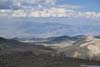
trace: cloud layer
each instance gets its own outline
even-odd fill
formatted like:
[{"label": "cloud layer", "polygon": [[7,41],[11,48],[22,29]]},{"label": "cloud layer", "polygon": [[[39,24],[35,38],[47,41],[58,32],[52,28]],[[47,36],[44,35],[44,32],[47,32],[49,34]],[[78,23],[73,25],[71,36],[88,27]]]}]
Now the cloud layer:
[{"label": "cloud layer", "polygon": [[8,17],[6,16],[13,17],[62,17],[75,18],[87,18],[91,19],[89,18],[94,19],[98,19],[99,21],[100,17],[100,12],[84,12],[72,10],[68,10],[64,8],[60,8],[62,7],[58,8],[54,7],[50,8],[48,10],[48,8],[40,10],[39,9],[35,10],[37,9],[25,10],[20,9],[22,10],[0,10],[0,16],[2,17],[3,16]]},{"label": "cloud layer", "polygon": [[7,16],[12,17],[61,17],[76,18],[89,18],[99,20],[100,18],[100,12],[86,11],[80,11],[80,9],[84,9],[82,7],[78,5],[74,5],[68,4],[64,5],[56,4],[56,0],[1,0],[0,3],[0,17],[9,17]]},{"label": "cloud layer", "polygon": [[54,6],[56,4],[56,0],[1,0],[0,3],[0,9],[22,9],[29,8],[38,7],[36,6],[41,5],[43,7],[47,7]]}]

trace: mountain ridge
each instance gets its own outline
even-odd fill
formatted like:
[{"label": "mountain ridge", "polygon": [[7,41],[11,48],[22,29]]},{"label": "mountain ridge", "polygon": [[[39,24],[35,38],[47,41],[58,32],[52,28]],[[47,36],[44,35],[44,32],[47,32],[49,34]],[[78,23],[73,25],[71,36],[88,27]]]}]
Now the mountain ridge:
[{"label": "mountain ridge", "polygon": [[95,60],[100,60],[100,44],[99,46],[100,42],[100,39],[96,38],[93,36],[87,36],[87,37],[79,40],[75,43],[73,43],[73,45],[66,47],[62,48],[61,51],[62,52],[67,56],[71,57],[84,59]]}]

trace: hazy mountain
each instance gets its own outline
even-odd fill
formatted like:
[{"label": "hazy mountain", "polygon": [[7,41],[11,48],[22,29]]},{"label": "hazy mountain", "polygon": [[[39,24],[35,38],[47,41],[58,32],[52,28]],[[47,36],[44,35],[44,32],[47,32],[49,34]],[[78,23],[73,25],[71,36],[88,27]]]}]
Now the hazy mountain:
[{"label": "hazy mountain", "polygon": [[65,54],[67,56],[77,58],[85,59],[96,60],[100,60],[100,39],[96,38],[92,36],[88,36],[85,38],[81,39],[74,43],[73,44],[73,45],[63,48],[62,49],[61,51],[58,51],[58,53],[61,52]]},{"label": "hazy mountain", "polygon": [[18,47],[16,46],[21,46],[22,44],[22,43],[16,40],[11,39],[7,39],[0,37],[0,49],[4,49]]},{"label": "hazy mountain", "polygon": [[78,40],[88,37],[85,35],[76,35],[78,36],[73,36],[74,40]]},{"label": "hazy mountain", "polygon": [[[4,18],[0,18],[0,19],[2,23],[0,23],[0,36],[2,37],[15,38],[13,37],[31,38],[35,37],[38,38],[36,37],[40,38],[38,37],[42,38],[53,37],[66,35],[70,36],[81,35],[94,34],[92,35],[98,34],[100,30],[99,27],[100,29],[100,24],[98,24],[97,22],[94,24],[93,22],[92,25],[88,25],[92,23],[88,20],[86,20],[90,22],[87,24],[86,25],[86,21],[82,20],[82,22],[75,21],[72,19],[69,20],[65,18],[20,18],[22,19],[18,18],[8,18],[10,19]],[[74,22],[78,22],[79,23],[74,23]],[[95,21],[91,21],[94,22],[95,22]],[[6,19],[8,20],[5,20]]]},{"label": "hazy mountain", "polygon": [[11,39],[17,40],[21,42],[28,43],[33,43],[40,42],[44,42],[48,41],[48,38],[38,38],[35,37],[31,38],[13,38]]},{"label": "hazy mountain", "polygon": [[33,43],[47,46],[57,47],[58,48],[59,47],[60,48],[72,45],[73,43],[77,41],[86,37],[85,35],[81,35],[73,36],[74,37],[64,35],[64,36],[48,37],[49,38],[34,38],[36,37],[30,38],[14,38],[12,39],[17,40],[24,43]]},{"label": "hazy mountain", "polygon": [[[45,41],[40,42],[40,44],[45,45],[45,46],[51,46],[53,48],[58,50],[62,50],[62,48],[73,45],[73,43],[77,42],[79,40],[88,37],[84,35],[77,35],[77,36],[73,36],[72,38],[71,36],[66,36],[65,34],[64,36],[50,37],[45,39]],[[39,43],[39,42],[38,42]]]},{"label": "hazy mountain", "polygon": [[100,38],[100,35],[98,35],[94,37],[99,38]]}]

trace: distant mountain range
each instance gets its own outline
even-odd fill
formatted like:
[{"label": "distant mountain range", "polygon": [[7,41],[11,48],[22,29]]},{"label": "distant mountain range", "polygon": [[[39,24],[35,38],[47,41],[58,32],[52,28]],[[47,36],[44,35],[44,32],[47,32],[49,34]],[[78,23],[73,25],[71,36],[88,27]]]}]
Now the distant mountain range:
[{"label": "distant mountain range", "polygon": [[[53,43],[59,43],[65,41],[70,41],[70,40],[74,41],[78,40],[82,38],[83,38],[87,37],[85,35],[81,35],[73,36],[74,37],[64,35],[64,36],[51,37],[45,38],[35,38],[37,37],[33,38],[35,37],[31,38],[14,38],[12,39],[22,41],[29,40],[33,40],[33,42],[40,42]],[[100,36],[95,36],[98,37]]]}]

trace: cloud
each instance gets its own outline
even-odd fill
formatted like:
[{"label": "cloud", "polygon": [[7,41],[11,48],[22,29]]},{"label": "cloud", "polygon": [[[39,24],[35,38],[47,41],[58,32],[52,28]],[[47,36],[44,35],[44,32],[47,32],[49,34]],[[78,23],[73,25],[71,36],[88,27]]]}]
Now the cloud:
[{"label": "cloud", "polygon": [[100,12],[93,12],[89,11],[85,12],[85,11],[83,12],[78,9],[81,9],[82,7],[78,5],[74,5],[68,4],[64,5],[56,4],[56,0],[2,0],[0,3],[0,9],[1,7],[0,11],[0,15],[2,18],[2,16],[17,17],[61,17],[76,18],[83,18],[96,19],[100,19]]},{"label": "cloud", "polygon": [[16,10],[18,11],[14,11],[11,16],[14,17],[26,17],[27,16],[27,12],[26,14],[24,10]]},{"label": "cloud", "polygon": [[78,16],[81,17],[89,18],[94,19],[100,19],[100,12],[78,12]]},{"label": "cloud", "polygon": [[43,8],[56,7],[70,9],[77,9],[82,8],[78,5],[69,5],[71,4],[63,5],[57,4],[57,0],[4,0],[0,1],[0,9],[10,9],[14,10],[23,9],[36,9]]},{"label": "cloud", "polygon": [[41,5],[43,7],[47,7],[54,6],[56,4],[56,0],[1,0],[3,1],[0,0],[0,9],[11,9],[15,10],[20,9],[24,9],[28,8],[29,9],[30,8],[31,9],[38,6],[39,5]]},{"label": "cloud", "polygon": [[71,10],[63,8],[59,7],[61,8],[56,7],[52,7],[50,8],[45,8],[41,10],[40,9],[34,10],[36,9],[25,10],[21,9],[17,10],[0,10],[0,16],[2,17],[3,16],[16,17],[61,17],[74,18],[81,18],[94,19],[99,20],[100,18],[100,12],[95,12],[87,11],[89,12],[84,12],[73,10]]},{"label": "cloud", "polygon": [[73,5],[67,4],[65,5],[60,5],[56,6],[59,7],[69,9],[81,9],[82,7],[78,5]]}]

